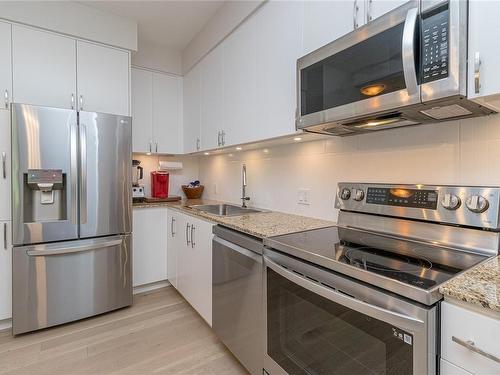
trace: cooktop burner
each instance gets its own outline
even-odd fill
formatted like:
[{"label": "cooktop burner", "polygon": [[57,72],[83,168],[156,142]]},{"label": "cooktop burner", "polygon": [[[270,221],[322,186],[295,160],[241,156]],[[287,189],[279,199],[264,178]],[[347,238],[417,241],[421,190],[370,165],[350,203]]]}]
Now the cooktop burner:
[{"label": "cooktop burner", "polygon": [[347,275],[373,284],[379,287],[382,282],[387,285],[384,280],[366,276],[367,273],[382,276],[424,291],[435,290],[440,285],[465,269],[469,268],[485,259],[484,255],[469,254],[431,244],[386,236],[343,227],[329,227],[320,229],[274,237],[268,240],[266,245],[294,256]]}]

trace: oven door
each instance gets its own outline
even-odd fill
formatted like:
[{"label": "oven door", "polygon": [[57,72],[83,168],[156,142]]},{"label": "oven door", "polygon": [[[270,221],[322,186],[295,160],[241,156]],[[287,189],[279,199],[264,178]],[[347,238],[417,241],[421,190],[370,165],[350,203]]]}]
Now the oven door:
[{"label": "oven door", "polygon": [[377,374],[392,375],[420,375],[436,373],[437,350],[436,307],[426,307],[403,300],[393,295],[274,251],[265,249],[264,303],[266,340],[266,349],[264,362],[265,370],[272,375],[290,374],[369,375]]},{"label": "oven door", "polygon": [[[409,1],[408,3],[331,43],[299,59],[297,69],[298,73],[297,84],[298,105],[297,128],[302,129],[315,125],[341,123],[346,119],[364,118],[368,115],[394,110],[420,102],[420,89],[417,76],[419,47],[419,1]],[[386,127],[391,124],[409,120],[400,118],[400,114],[394,112],[388,122],[387,118],[373,119],[362,124],[353,123],[352,127],[363,126],[362,130],[374,130],[379,127]],[[323,131],[318,128],[308,128],[312,131]]]}]

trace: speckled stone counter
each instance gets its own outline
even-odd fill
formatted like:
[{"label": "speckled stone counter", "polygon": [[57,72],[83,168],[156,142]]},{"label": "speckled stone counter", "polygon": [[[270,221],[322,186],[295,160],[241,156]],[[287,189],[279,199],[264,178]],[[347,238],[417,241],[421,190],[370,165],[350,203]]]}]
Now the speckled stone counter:
[{"label": "speckled stone counter", "polygon": [[200,217],[250,235],[261,238],[314,229],[335,225],[334,222],[302,216],[272,211],[267,211],[255,213],[250,213],[239,216],[219,216],[203,212],[189,207],[193,205],[210,204],[218,204],[223,202],[201,199],[196,200],[184,200],[176,202],[154,203],[137,203],[133,205],[136,208],[166,206],[190,215]]},{"label": "speckled stone counter", "polygon": [[495,311],[500,313],[500,256],[499,256],[473,268],[459,276],[454,278],[440,287],[440,291],[445,297],[449,297],[488,309]]}]

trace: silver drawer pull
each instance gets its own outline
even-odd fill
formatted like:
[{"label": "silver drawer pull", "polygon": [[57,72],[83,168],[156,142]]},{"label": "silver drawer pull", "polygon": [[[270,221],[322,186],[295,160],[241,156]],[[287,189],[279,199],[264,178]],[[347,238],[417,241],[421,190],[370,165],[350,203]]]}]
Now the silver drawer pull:
[{"label": "silver drawer pull", "polygon": [[6,89],[4,93],[5,105],[5,109],[8,109],[9,107],[9,93],[7,89]]},{"label": "silver drawer pull", "polygon": [[191,227],[191,247],[194,248],[195,246],[195,242],[194,240],[195,228],[193,224]]},{"label": "silver drawer pull", "polygon": [[458,338],[454,336],[452,336],[452,341],[476,353],[485,357],[498,363],[500,363],[500,358],[477,347],[473,341],[472,340],[468,340],[466,341]]},{"label": "silver drawer pull", "polygon": [[481,63],[479,51],[475,53],[474,64],[474,79],[475,93],[478,94],[480,93],[481,84],[480,83],[480,69]]},{"label": "silver drawer pull", "polygon": [[187,224],[186,227],[186,245],[189,246],[191,242],[189,239],[190,229],[191,228],[190,224]]}]

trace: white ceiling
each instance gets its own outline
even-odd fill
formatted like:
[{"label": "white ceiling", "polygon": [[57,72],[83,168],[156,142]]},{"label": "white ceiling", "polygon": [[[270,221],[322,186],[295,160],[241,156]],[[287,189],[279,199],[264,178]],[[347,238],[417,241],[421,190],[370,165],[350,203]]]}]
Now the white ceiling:
[{"label": "white ceiling", "polygon": [[171,1],[167,0],[159,1],[123,1],[109,0],[107,1],[78,1],[82,4],[119,16],[137,21],[138,25],[138,36],[139,44],[143,42],[164,47],[171,48],[181,51],[187,46],[197,33],[199,33],[208,21],[225,1],[214,1],[210,0],[202,1],[193,1],[189,0],[179,1]]}]

